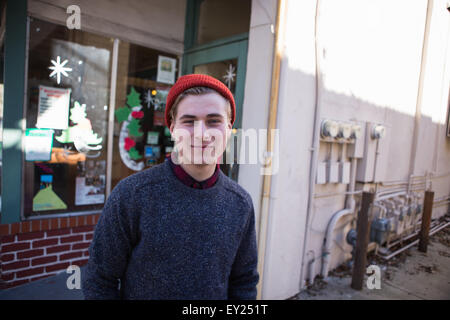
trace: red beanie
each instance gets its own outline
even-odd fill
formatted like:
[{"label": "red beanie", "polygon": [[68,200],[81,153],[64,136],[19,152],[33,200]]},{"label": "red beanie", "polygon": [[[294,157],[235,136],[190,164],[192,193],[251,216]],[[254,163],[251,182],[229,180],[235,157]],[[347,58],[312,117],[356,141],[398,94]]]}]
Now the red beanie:
[{"label": "red beanie", "polygon": [[170,128],[171,123],[169,115],[171,109],[173,104],[178,96],[185,91],[190,88],[197,87],[207,87],[211,88],[215,90],[230,102],[231,108],[231,124],[233,125],[235,118],[235,103],[233,95],[229,89],[220,81],[210,76],[203,74],[188,74],[180,77],[169,91],[166,102],[165,119],[166,125]]}]

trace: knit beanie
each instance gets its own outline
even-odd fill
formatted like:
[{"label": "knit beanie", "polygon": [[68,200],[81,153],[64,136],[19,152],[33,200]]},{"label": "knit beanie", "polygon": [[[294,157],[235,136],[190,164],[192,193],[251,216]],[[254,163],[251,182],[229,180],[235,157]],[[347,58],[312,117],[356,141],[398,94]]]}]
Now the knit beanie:
[{"label": "knit beanie", "polygon": [[231,124],[233,125],[235,118],[235,103],[233,95],[229,89],[220,81],[210,76],[203,74],[188,74],[180,77],[169,91],[166,102],[165,119],[166,124],[170,129],[171,121],[169,114],[174,102],[179,95],[188,89],[195,87],[208,87],[213,89],[223,96],[226,99],[230,102],[231,110]]}]

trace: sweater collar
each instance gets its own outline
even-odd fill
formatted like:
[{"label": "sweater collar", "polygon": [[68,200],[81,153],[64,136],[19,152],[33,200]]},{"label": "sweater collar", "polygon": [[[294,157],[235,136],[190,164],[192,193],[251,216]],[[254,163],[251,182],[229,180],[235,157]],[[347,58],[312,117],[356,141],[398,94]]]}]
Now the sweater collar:
[{"label": "sweater collar", "polygon": [[211,177],[203,181],[197,181],[184,170],[181,166],[174,163],[171,158],[170,152],[166,157],[166,161],[168,161],[172,170],[175,176],[184,184],[192,188],[199,189],[206,189],[212,187],[218,181],[220,168],[219,164],[216,165],[216,169]]}]

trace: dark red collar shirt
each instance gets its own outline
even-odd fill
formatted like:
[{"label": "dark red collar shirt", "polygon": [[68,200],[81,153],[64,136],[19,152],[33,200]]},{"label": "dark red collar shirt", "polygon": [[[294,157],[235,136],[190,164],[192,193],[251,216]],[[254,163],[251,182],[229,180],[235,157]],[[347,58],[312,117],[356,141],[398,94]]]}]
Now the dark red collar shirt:
[{"label": "dark red collar shirt", "polygon": [[181,166],[174,163],[171,158],[170,152],[166,157],[165,161],[169,161],[171,168],[175,175],[181,182],[190,187],[197,189],[206,189],[212,187],[216,182],[219,176],[220,165],[218,163],[215,170],[211,177],[203,181],[197,181],[186,172]]}]

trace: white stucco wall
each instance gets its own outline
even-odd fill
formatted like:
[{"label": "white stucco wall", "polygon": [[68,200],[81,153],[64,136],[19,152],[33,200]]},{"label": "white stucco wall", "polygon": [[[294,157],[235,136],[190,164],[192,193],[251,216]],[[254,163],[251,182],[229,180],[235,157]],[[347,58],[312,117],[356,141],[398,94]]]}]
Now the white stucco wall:
[{"label": "white stucco wall", "polygon": [[[422,175],[427,171],[441,176],[431,180],[436,199],[450,194],[450,162],[450,138],[445,137],[445,118],[447,113],[449,80],[449,14],[444,0],[434,0],[423,88],[423,96],[416,155],[412,172],[410,172],[411,158],[427,6],[427,1],[390,1],[346,0],[342,1],[322,0],[319,13],[318,38],[324,89],[321,93],[321,117],[345,121],[378,122],[388,126],[387,146],[383,153],[385,171],[383,181],[407,181],[409,174]],[[344,208],[346,196],[337,194],[347,191],[347,184],[315,185],[314,194],[337,193],[330,197],[316,197],[313,204],[304,262],[302,261],[309,189],[309,176],[315,101],[315,60],[314,37],[316,1],[288,1],[283,57],[281,71],[277,126],[280,130],[280,168],[278,174],[273,176],[263,286],[263,299],[286,299],[299,292],[307,273],[304,268],[302,282],[300,278],[301,269],[311,260],[310,250],[314,250],[316,275],[320,272],[323,240],[328,222],[334,213]],[[263,32],[264,24],[256,27],[253,23],[250,32],[247,75],[244,105],[243,128],[267,127],[270,81],[269,57],[273,44],[268,30]],[[241,166],[239,182],[251,192],[258,217],[262,178],[258,174],[259,166]],[[272,3],[266,7],[275,15],[276,1],[253,0],[252,21],[260,20],[267,13],[254,9],[262,3]],[[342,262],[347,256],[332,253],[331,269]],[[448,212],[448,204],[434,209],[433,217],[438,217]],[[319,152],[319,162],[328,156],[328,148],[322,143]],[[331,156],[336,160],[340,149],[335,148]]]}]

